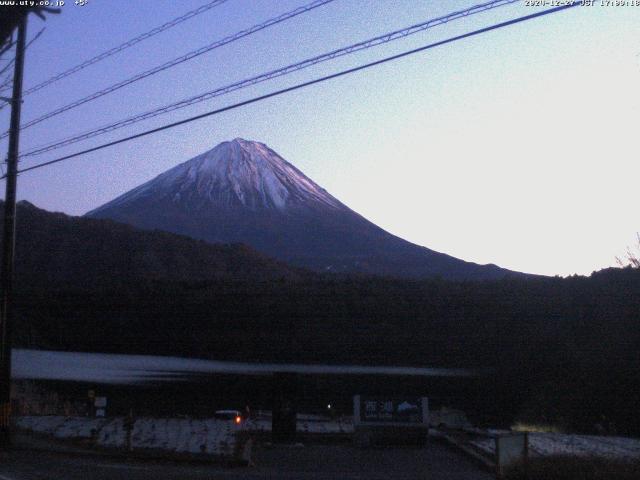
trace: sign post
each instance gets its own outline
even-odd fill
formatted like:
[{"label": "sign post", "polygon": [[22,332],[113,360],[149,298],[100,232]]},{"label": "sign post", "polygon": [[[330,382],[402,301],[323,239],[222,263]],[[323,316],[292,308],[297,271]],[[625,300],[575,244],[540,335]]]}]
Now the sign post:
[{"label": "sign post", "polygon": [[272,413],[272,441],[275,443],[293,443],[296,437],[297,419],[297,398],[298,394],[297,381],[297,375],[292,373],[275,373],[273,376],[274,393]]}]

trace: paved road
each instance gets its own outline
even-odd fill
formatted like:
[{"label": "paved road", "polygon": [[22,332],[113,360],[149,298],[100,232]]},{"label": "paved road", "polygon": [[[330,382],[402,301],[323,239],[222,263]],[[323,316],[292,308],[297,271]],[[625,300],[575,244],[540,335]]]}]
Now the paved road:
[{"label": "paved road", "polygon": [[100,456],[75,455],[28,450],[16,450],[0,453],[0,480],[130,480],[157,479],[161,480],[208,479],[230,480],[297,479],[329,480],[340,479],[350,480],[354,479],[371,480],[381,479],[478,480],[491,480],[493,476],[483,471],[465,457],[440,444],[431,442],[422,448],[362,449],[346,445],[265,448],[260,446],[254,450],[255,467],[236,467],[226,468],[199,463],[185,463],[131,460]]}]

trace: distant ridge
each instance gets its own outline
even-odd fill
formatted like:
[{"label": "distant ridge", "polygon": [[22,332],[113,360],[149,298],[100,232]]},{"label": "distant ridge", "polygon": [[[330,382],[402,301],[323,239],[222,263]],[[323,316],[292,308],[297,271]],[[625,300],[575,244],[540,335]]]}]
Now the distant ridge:
[{"label": "distant ridge", "polygon": [[[244,245],[215,245],[170,233],[158,231],[145,231],[109,220],[102,220],[71,216],[42,210],[23,200],[18,203],[17,220],[16,277],[19,282],[30,287],[44,286],[50,288],[54,287],[93,288],[101,286],[127,285],[141,281],[179,281],[192,282],[218,280],[249,280],[254,282],[301,278],[309,274],[272,260]],[[0,201],[0,219],[4,201]]]}]

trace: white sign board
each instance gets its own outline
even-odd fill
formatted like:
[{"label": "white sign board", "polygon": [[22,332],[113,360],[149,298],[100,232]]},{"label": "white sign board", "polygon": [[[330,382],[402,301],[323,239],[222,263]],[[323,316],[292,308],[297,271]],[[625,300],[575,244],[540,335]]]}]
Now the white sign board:
[{"label": "white sign board", "polygon": [[422,427],[427,428],[429,423],[429,418],[428,399],[425,397],[401,397],[391,398],[373,397],[356,395],[354,398],[354,425],[389,426]]},{"label": "white sign board", "polygon": [[526,462],[528,455],[528,437],[527,433],[513,433],[496,437],[496,464],[500,475],[502,474],[505,467],[518,462]]}]

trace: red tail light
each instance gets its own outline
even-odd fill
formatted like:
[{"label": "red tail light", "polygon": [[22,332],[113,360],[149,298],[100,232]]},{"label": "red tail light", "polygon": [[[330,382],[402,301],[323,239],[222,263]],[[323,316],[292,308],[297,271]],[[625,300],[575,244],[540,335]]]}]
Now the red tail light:
[{"label": "red tail light", "polygon": [[242,419],[241,418],[240,416],[236,416],[235,418],[235,422],[236,424],[240,424]]}]

